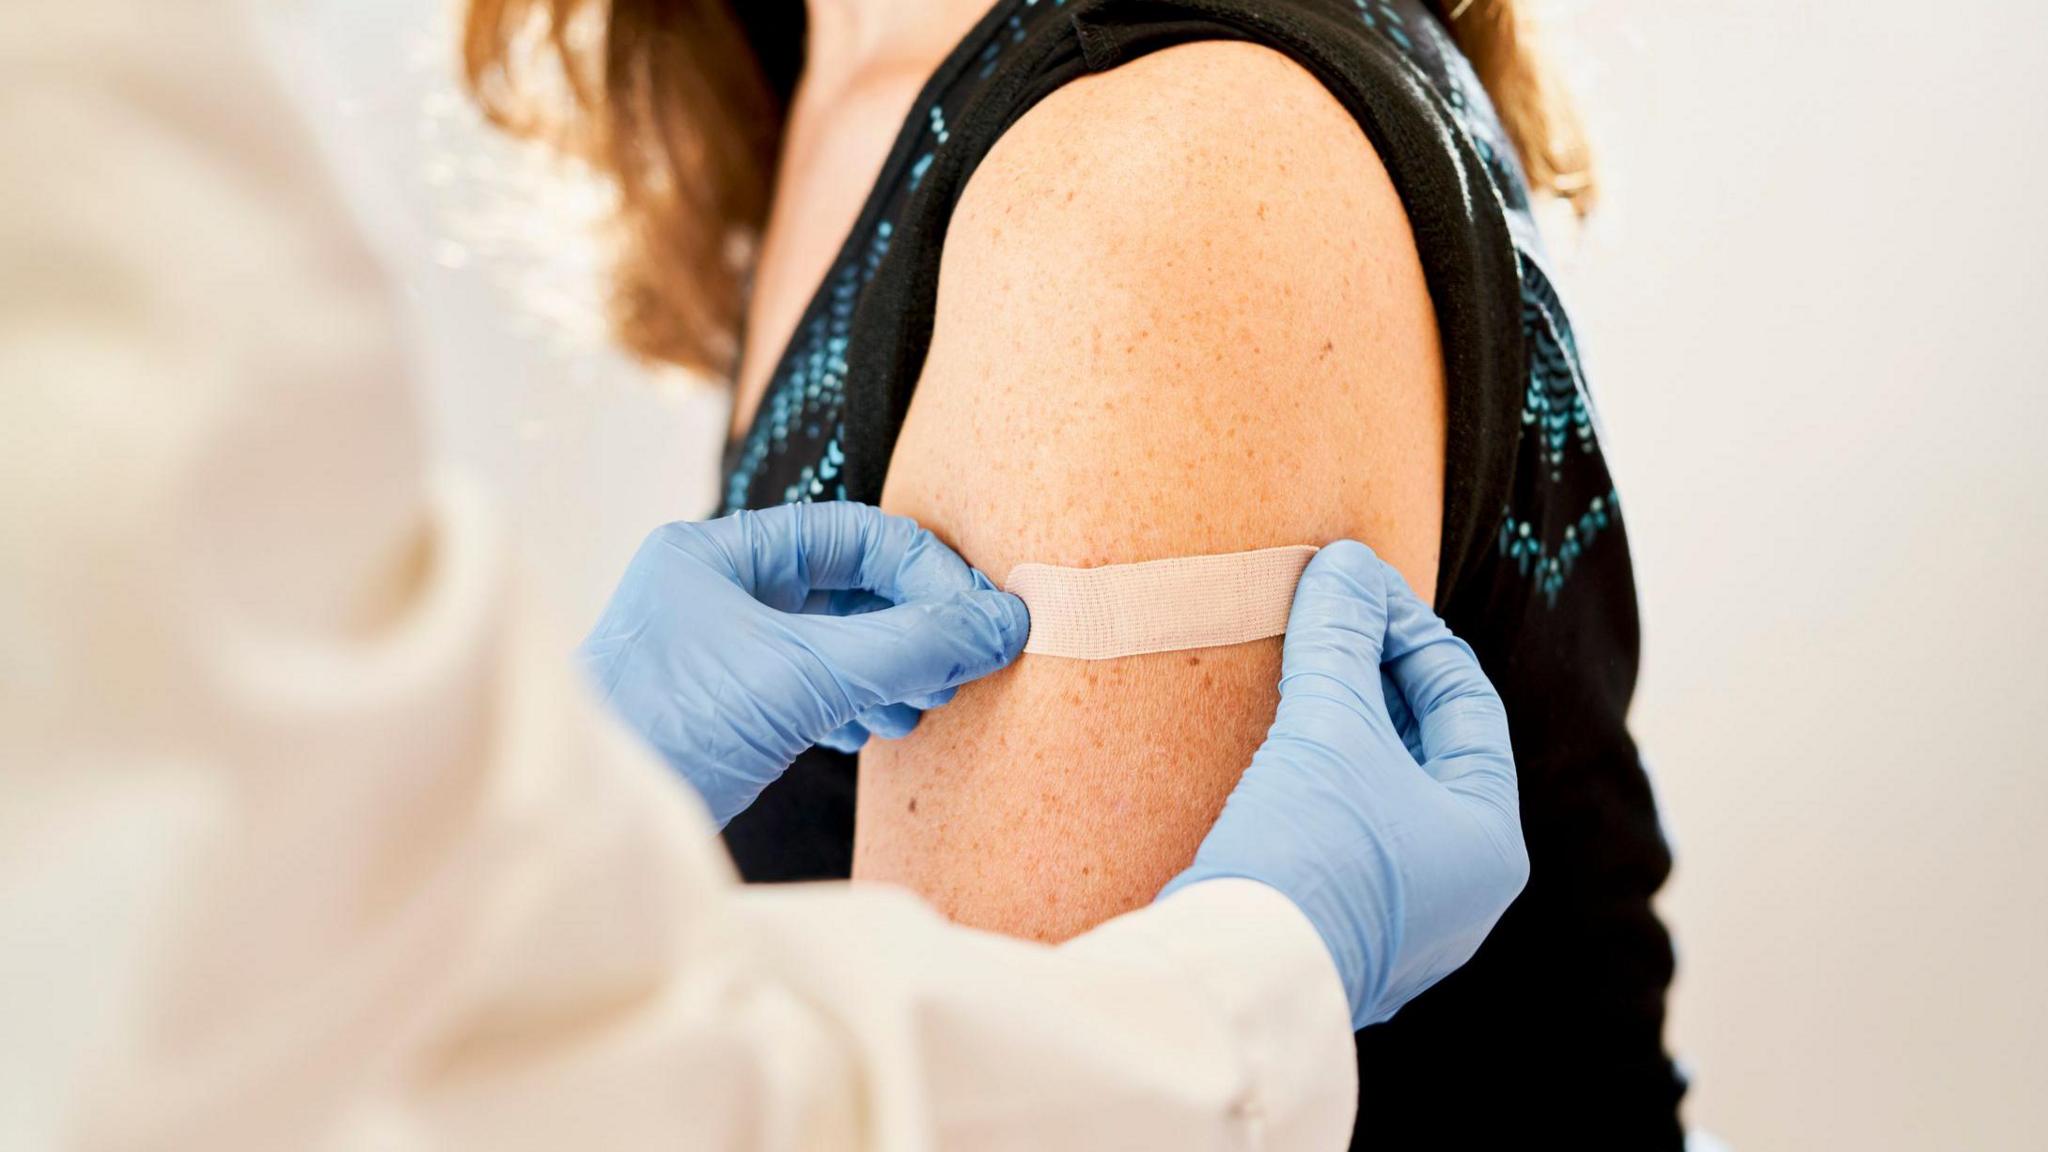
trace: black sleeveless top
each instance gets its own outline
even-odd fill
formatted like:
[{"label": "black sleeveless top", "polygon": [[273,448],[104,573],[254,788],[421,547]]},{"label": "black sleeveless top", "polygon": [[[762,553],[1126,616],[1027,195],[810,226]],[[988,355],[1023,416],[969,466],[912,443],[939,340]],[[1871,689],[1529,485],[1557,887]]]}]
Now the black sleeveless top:
[{"label": "black sleeveless top", "polygon": [[[1664,1001],[1674,955],[1650,902],[1671,866],[1648,780],[1624,723],[1638,666],[1638,619],[1626,535],[1568,313],[1551,281],[1517,161],[1476,78],[1433,13],[1418,0],[1001,0],[928,81],[854,228],[783,353],[753,424],[728,453],[725,504],[728,510],[804,500],[876,500],[931,337],[939,259],[952,210],[975,167],[1005,129],[1061,84],[1171,45],[1210,38],[1255,41],[1290,56],[1318,78],[1357,119],[1391,175],[1410,218],[1444,342],[1449,433],[1437,607],[1474,649],[1506,702],[1518,762],[1531,882],[1472,962],[1385,1023],[1358,1034],[1361,1146],[1457,1146],[1556,1140],[1578,1147],[1679,1148],[1682,1079],[1662,1048]],[[756,881],[846,876],[851,862],[855,760],[815,750],[726,831],[742,873]]]}]

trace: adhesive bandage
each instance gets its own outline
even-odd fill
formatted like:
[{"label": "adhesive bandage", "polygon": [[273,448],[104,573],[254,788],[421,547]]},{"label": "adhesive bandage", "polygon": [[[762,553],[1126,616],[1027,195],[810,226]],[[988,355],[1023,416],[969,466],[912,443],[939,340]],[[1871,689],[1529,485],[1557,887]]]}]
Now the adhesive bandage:
[{"label": "adhesive bandage", "polygon": [[1076,568],[1030,563],[1014,566],[1003,587],[1023,600],[1030,611],[1030,633],[1023,652],[1087,660],[1244,643],[1285,633],[1296,584],[1317,547],[1304,545],[1089,568]]}]

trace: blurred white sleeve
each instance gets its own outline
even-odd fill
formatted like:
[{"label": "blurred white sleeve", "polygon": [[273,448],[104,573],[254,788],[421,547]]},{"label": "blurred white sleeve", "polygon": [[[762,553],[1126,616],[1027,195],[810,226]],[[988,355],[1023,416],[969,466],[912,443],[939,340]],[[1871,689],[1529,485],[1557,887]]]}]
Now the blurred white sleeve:
[{"label": "blurred white sleeve", "polygon": [[560,638],[532,624],[486,500],[428,468],[383,285],[232,5],[202,0],[12,0],[0,22],[0,511],[0,1147],[31,1148],[1335,1148],[1347,1138],[1356,1091],[1345,997],[1314,930],[1283,897],[1247,881],[1202,885],[1055,950],[946,925],[908,895],[835,886],[742,891],[693,798],[583,699]]}]

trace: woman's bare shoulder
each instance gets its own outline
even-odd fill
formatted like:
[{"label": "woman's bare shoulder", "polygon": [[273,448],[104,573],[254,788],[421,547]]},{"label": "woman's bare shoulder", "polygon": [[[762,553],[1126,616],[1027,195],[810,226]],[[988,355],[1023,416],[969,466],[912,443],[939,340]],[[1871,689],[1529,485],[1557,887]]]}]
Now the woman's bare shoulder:
[{"label": "woman's bare shoulder", "polygon": [[933,342],[890,473],[889,494],[899,500],[924,487],[944,502],[919,508],[945,523],[1000,576],[1015,561],[1099,563],[1361,533],[1377,535],[1419,588],[1434,581],[1442,475],[1443,385],[1437,330],[1414,239],[1390,178],[1356,123],[1315,78],[1275,51],[1240,43],[1202,43],[1165,50],[1057,91],[1021,119],[981,163],[955,212],[944,251]]},{"label": "woman's bare shoulder", "polygon": [[[1022,561],[1091,565],[1355,537],[1368,541],[1422,589],[1433,586],[1441,527],[1445,428],[1442,350],[1414,239],[1390,178],[1359,127],[1314,77],[1274,51],[1234,42],[1169,48],[1056,91],[1016,123],[978,167],[954,213],[943,256],[932,345],[890,468],[883,504],[923,520],[997,580]],[[1089,663],[1025,656],[1011,670],[968,688],[908,739],[872,749],[863,764],[857,869],[864,875],[906,882],[967,922],[1057,939],[1143,901],[1187,861],[1271,720],[1280,645],[1264,643]]]}]

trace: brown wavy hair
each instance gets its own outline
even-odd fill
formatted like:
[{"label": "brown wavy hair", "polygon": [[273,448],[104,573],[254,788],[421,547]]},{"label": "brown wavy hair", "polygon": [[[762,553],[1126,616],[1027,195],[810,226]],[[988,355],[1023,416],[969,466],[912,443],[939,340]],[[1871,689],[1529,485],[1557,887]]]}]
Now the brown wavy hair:
[{"label": "brown wavy hair", "polygon": [[[641,356],[722,376],[731,368],[756,236],[766,218],[787,107],[802,60],[803,0],[469,0],[462,38],[462,75],[487,118],[514,134],[546,141],[588,163],[617,186],[612,322],[625,347]],[[1527,0],[1431,0],[1487,89],[1535,191],[1567,200],[1583,215],[1596,192],[1590,154],[1575,110],[1536,45]]]}]

